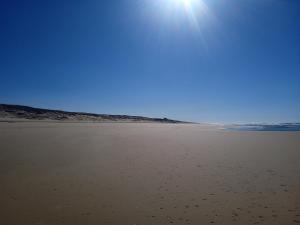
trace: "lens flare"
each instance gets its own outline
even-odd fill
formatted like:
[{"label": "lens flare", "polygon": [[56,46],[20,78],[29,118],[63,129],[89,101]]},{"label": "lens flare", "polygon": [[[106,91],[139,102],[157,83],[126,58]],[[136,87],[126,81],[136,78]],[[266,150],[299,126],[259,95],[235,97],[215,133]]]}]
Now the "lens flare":
[{"label": "lens flare", "polygon": [[199,30],[203,24],[208,22],[211,18],[211,14],[209,9],[205,2],[205,0],[158,0],[159,3],[160,1],[161,8],[167,10],[166,14],[168,15],[172,15],[174,17],[177,13],[178,17],[180,15],[186,14],[185,15],[188,19],[190,21],[190,25],[196,29]]},{"label": "lens flare", "polygon": [[[149,9],[149,16],[155,20],[158,24],[159,35],[163,37],[168,36],[171,31],[181,32],[182,33],[191,31],[191,33],[185,33],[187,34],[191,34],[199,39],[202,46],[208,46],[208,40],[217,27],[217,20],[210,9],[208,3],[207,5],[208,0],[141,0],[141,2],[147,1],[148,7],[140,6]],[[145,14],[141,15],[145,17]]]},{"label": "lens flare", "polygon": [[180,0],[183,4],[185,7],[191,7],[192,3],[192,0]]}]

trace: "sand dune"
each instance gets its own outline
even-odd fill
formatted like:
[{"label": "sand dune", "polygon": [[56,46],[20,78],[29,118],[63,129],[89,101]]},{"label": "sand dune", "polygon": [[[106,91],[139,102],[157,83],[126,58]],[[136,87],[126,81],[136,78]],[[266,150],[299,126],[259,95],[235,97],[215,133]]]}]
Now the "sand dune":
[{"label": "sand dune", "polygon": [[190,224],[194,225],[209,224],[230,225],[228,224],[249,225],[257,224],[280,225],[300,224],[300,132],[247,132],[218,130],[217,127],[192,124],[124,123],[87,124],[83,123],[29,123],[0,123],[0,224],[9,225],[142,225]]},{"label": "sand dune", "polygon": [[71,112],[59,110],[45,109],[19,105],[0,104],[0,121],[20,121],[50,121],[73,122],[135,122],[168,123],[187,123],[181,121],[164,118],[153,118],[141,116],[121,115],[100,114],[81,112]]}]

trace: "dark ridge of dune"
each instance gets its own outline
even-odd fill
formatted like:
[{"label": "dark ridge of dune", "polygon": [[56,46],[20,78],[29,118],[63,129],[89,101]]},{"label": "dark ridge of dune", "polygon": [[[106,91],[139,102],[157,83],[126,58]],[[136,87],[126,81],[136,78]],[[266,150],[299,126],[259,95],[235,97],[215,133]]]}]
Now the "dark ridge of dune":
[{"label": "dark ridge of dune", "polygon": [[152,118],[140,116],[120,115],[98,114],[93,113],[75,112],[70,112],[66,111],[37,108],[26,106],[18,105],[0,104],[0,117],[2,120],[5,119],[11,120],[15,119],[38,120],[44,120],[67,121],[76,121],[99,122],[146,122],[169,123],[186,123],[186,122],[174,120],[166,118]]}]

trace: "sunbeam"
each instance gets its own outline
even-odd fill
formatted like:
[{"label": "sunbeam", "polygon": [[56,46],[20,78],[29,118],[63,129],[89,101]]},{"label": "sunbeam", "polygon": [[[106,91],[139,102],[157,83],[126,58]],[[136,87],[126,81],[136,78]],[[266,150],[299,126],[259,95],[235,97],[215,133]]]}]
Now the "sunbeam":
[{"label": "sunbeam", "polygon": [[201,29],[207,26],[211,23],[213,19],[213,15],[205,1],[206,0],[160,0],[152,1],[148,0],[148,3],[154,7],[153,15],[159,16],[160,23],[164,24],[168,21],[175,24],[180,24],[188,26],[197,31],[202,32]]}]

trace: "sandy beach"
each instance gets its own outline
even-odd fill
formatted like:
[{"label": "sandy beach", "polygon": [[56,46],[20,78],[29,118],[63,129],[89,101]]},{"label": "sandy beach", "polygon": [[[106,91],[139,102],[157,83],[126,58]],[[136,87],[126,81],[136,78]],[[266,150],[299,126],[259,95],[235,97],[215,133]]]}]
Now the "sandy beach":
[{"label": "sandy beach", "polygon": [[204,225],[209,224],[228,225],[232,224],[243,225],[263,224],[274,225],[287,225],[300,224],[300,132],[250,132],[221,130],[217,127],[193,124],[128,123],[55,123],[39,122],[7,123],[1,122],[0,130],[0,224],[7,225],[158,225],[177,224]]}]

